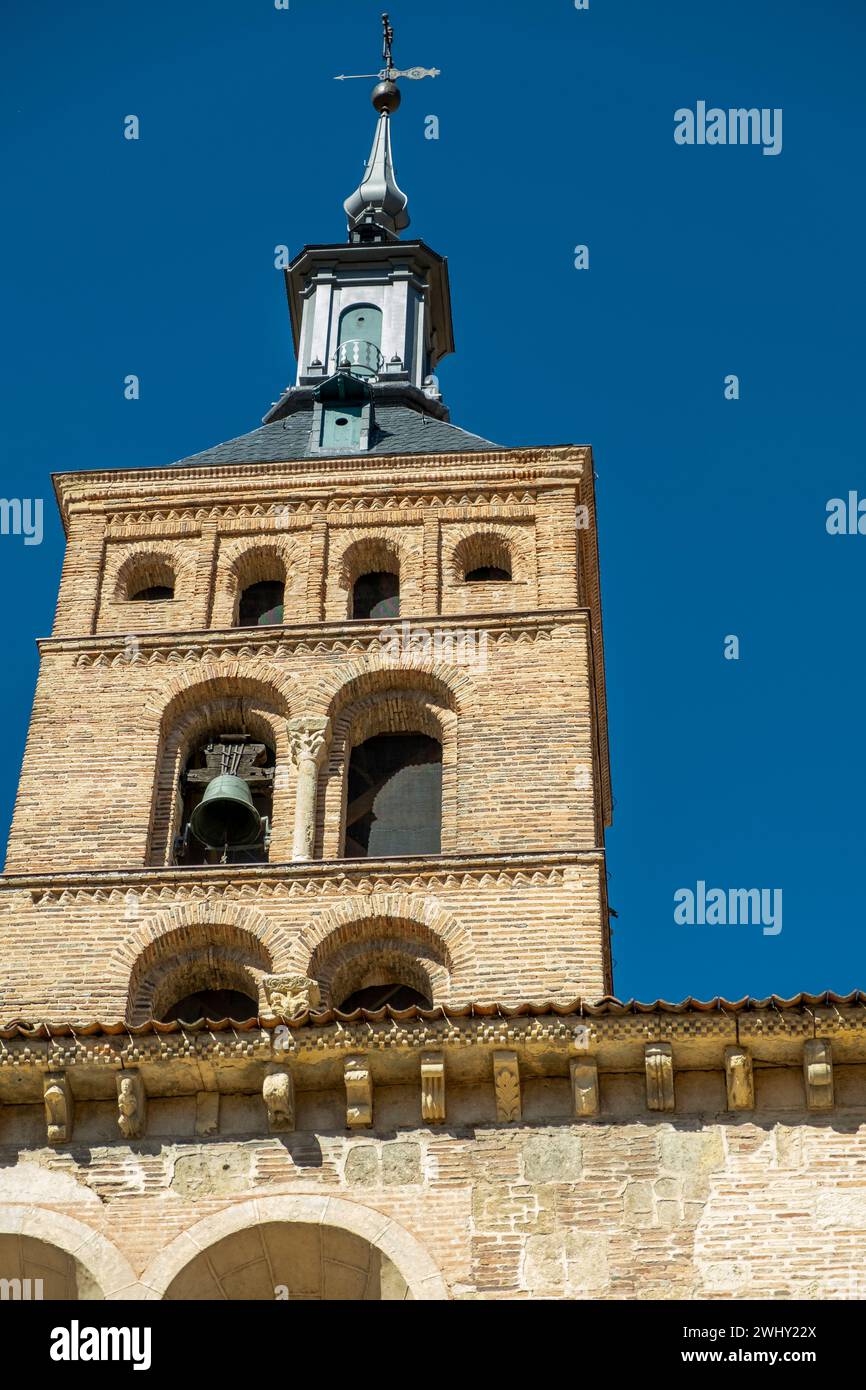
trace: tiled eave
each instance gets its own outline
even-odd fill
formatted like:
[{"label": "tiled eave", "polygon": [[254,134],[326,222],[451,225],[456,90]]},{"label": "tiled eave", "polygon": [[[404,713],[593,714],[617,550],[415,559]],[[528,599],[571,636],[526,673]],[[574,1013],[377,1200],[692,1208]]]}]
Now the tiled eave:
[{"label": "tiled eave", "polygon": [[676,1016],[684,1020],[700,1018],[704,1026],[712,1026],[708,1016],[717,1016],[717,1022],[754,1014],[766,1020],[776,1015],[790,1025],[794,1015],[814,1017],[817,1010],[842,1019],[845,1010],[850,1023],[861,1018],[866,1027],[866,991],[855,990],[844,996],[827,990],[819,994],[802,993],[788,998],[776,995],[729,1000],[720,996],[704,1001],[690,996],[678,1002],[626,1000],[607,995],[594,1002],[577,998],[570,1001],[525,1001],[514,1004],[499,1002],[473,1002],[460,1006],[440,1005],[426,1010],[416,1005],[398,1011],[387,1005],[378,1010],[358,1009],[348,1014],[336,1009],[305,1011],[290,1018],[264,1017],[243,1021],[202,1019],[195,1023],[149,1021],[136,1027],[122,1021],[79,1024],[43,1021],[30,1023],[19,1020],[0,1026],[0,1039],[106,1038],[184,1035],[194,1039],[212,1033],[241,1035],[272,1031],[283,1023],[296,1032],[342,1025],[463,1023],[496,1020],[507,1023],[520,1019],[568,1020],[600,1029],[602,1020],[632,1020],[637,1027],[650,1018]]},{"label": "tiled eave", "polygon": [[306,1013],[287,1020],[267,1016],[243,1023],[204,1020],[192,1025],[150,1022],[134,1028],[121,1021],[85,1024],[11,1021],[0,1030],[0,1103],[39,1101],[45,1072],[70,1071],[78,1098],[108,1098],[117,1072],[125,1068],[139,1068],[150,1095],[182,1095],[205,1089],[254,1092],[260,1088],[266,1069],[280,1063],[290,1069],[299,1088],[313,1090],[341,1085],[344,1061],[353,1054],[366,1057],[375,1085],[404,1084],[416,1078],[423,1053],[441,1054],[451,1083],[471,1083],[489,1076],[496,1051],[515,1052],[523,1078],[567,1077],[573,1057],[593,1057],[601,1072],[644,1072],[647,1043],[670,1043],[675,1072],[722,1070],[727,1046],[747,1048],[756,1067],[802,1066],[804,1045],[816,1036],[830,1041],[835,1066],[866,1064],[866,993],[856,991],[846,996],[829,993],[782,998],[639,1003],[608,998],[597,1001],[490,1003],[422,1009]]}]

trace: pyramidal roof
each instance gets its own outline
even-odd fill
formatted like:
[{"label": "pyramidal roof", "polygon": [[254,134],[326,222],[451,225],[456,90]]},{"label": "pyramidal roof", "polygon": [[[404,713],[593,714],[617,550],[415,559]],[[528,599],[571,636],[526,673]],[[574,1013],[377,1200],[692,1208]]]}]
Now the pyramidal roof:
[{"label": "pyramidal roof", "polygon": [[[377,405],[370,444],[363,456],[376,456],[498,451],[501,446],[450,423],[405,405]],[[288,462],[323,456],[321,448],[314,447],[311,425],[312,411],[303,410],[176,462],[176,467],[206,467],[246,463]]]}]

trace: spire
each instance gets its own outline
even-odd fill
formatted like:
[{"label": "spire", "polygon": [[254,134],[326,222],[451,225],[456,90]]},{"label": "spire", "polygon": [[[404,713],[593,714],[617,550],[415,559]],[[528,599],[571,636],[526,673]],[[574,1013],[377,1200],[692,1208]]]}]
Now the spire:
[{"label": "spire", "polygon": [[[376,76],[380,79],[372,94],[372,102],[379,115],[374,141],[361,184],[345,202],[350,243],[397,240],[399,232],[410,224],[406,208],[408,199],[396,183],[390,141],[390,116],[400,106],[401,94],[394,79],[401,77],[416,79],[439,76],[439,70],[416,67],[401,71],[394,67],[392,49],[394,32],[386,12],[382,17],[384,37],[383,50],[383,68],[379,73],[352,76]],[[348,80],[347,75],[340,75],[337,80]]]},{"label": "spire", "polygon": [[354,241],[381,240],[375,229],[383,229],[393,239],[410,223],[406,208],[408,200],[397,184],[394,172],[390,135],[390,114],[400,103],[400,93],[394,82],[383,81],[374,89],[373,102],[380,113],[371,151],[361,183],[345,202],[344,207],[348,220],[349,240]]}]

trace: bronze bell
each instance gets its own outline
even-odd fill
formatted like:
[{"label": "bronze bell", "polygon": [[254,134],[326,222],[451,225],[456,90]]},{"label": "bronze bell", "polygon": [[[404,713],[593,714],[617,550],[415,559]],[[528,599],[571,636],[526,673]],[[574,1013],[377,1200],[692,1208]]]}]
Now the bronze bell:
[{"label": "bronze bell", "polygon": [[202,799],[190,816],[190,826],[197,839],[209,849],[219,849],[241,847],[253,844],[261,837],[263,820],[254,806],[249,786],[243,778],[229,774],[223,774],[213,779],[207,786]]}]

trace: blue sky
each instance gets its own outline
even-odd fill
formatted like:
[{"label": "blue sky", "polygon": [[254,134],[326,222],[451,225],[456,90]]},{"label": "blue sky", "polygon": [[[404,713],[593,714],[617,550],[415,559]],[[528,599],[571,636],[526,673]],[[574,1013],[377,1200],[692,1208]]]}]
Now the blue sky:
[{"label": "blue sky", "polygon": [[[407,84],[393,131],[398,181],[409,195],[412,232],[449,257],[458,349],[439,374],[454,421],[504,444],[592,443],[597,473],[615,818],[608,845],[617,994],[647,999],[851,989],[866,984],[864,937],[864,536],[827,536],[826,501],[866,487],[863,429],[864,220],[862,75],[866,14],[858,0],[797,7],[779,0],[589,2],[444,0],[432,6],[393,2],[397,64],[441,67],[438,80]],[[288,317],[273,247],[343,239],[342,199],[356,186],[374,128],[368,83],[333,83],[333,74],[378,68],[380,4],[359,0],[292,0],[286,12],[266,0],[192,0],[38,6],[6,0],[0,97],[7,212],[1,231],[6,360],[2,380],[3,496],[45,497],[45,543],[0,536],[4,612],[2,816],[8,826],[36,673],[35,636],[49,633],[63,547],[47,475],[63,469],[160,465],[253,428],[293,373]],[[674,144],[674,111],[697,104],[783,109],[783,151]],[[782,889],[783,930],[675,924],[673,893],[696,885]],[[141,400],[123,400],[125,374],[141,376]],[[126,114],[141,118],[140,141],[122,139]],[[574,270],[574,245],[589,245],[590,270]],[[740,637],[740,660],[723,659],[725,635]],[[439,141],[423,138],[426,115],[440,117]],[[725,400],[724,377],[739,376],[740,399]]]}]

